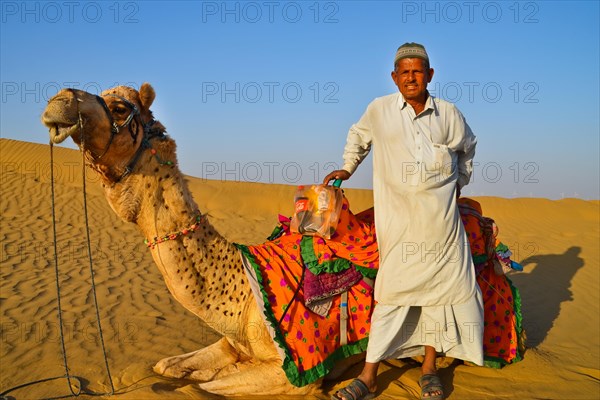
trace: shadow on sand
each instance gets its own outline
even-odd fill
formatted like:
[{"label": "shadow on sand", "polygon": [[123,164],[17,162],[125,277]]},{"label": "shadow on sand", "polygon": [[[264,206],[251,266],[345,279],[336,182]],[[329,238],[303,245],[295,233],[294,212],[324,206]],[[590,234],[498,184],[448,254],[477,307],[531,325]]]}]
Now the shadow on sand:
[{"label": "shadow on sand", "polygon": [[530,272],[510,275],[511,280],[520,291],[522,302],[523,323],[527,334],[527,347],[536,347],[544,341],[559,314],[561,303],[573,300],[573,294],[570,288],[572,279],[578,270],[583,267],[585,261],[578,255],[582,252],[580,247],[573,246],[563,254],[534,255],[520,261],[526,271],[531,268],[531,264],[535,265]]}]

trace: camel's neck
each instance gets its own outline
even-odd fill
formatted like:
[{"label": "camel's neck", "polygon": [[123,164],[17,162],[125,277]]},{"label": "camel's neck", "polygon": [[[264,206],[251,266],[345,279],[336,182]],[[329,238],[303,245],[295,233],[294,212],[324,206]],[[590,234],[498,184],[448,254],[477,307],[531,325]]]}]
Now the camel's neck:
[{"label": "camel's neck", "polygon": [[[242,335],[243,327],[238,326],[251,294],[237,249],[211,226],[206,217],[202,217],[196,230],[155,245],[150,251],[172,295],[186,308],[201,318],[215,330],[233,336]],[[164,165],[148,151],[140,160],[140,171],[129,176],[121,183],[105,188],[107,199],[117,214],[127,221],[136,222],[146,239],[153,242],[153,238],[183,231],[195,223],[198,210],[175,160],[174,141],[168,140],[154,141],[153,146],[162,161],[171,161],[173,165]]]}]

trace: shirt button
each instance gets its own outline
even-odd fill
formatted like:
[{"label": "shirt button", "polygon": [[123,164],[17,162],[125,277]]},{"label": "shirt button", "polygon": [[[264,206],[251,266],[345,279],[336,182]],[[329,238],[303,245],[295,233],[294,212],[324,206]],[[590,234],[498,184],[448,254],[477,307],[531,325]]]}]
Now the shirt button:
[{"label": "shirt button", "polygon": [[416,164],[419,165],[420,163],[420,161],[417,161]]},{"label": "shirt button", "polygon": [[421,134],[419,133],[421,132],[417,132],[417,135]]}]

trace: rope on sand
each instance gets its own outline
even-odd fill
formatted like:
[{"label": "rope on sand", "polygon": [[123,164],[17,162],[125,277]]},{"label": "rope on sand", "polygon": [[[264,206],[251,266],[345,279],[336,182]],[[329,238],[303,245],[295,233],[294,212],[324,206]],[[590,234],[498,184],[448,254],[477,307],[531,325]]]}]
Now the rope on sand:
[{"label": "rope on sand", "polygon": [[81,134],[82,143],[81,147],[82,157],[83,199],[83,210],[85,218],[85,223],[91,284],[96,316],[97,326],[105,366],[111,390],[108,392],[101,393],[89,391],[84,388],[79,378],[70,374],[67,357],[64,335],[61,299],[59,277],[59,269],[57,243],[55,201],[55,193],[53,147],[52,141],[50,144],[51,188],[51,197],[52,219],[54,250],[54,261],[57,297],[57,311],[59,323],[60,341],[65,372],[65,375],[56,377],[42,379],[35,381],[19,385],[0,393],[0,400],[7,400],[12,399],[7,394],[19,389],[41,383],[66,378],[71,394],[62,396],[47,398],[44,400],[51,400],[72,397],[77,397],[83,394],[90,396],[111,396],[115,394],[115,390],[111,375],[101,326],[99,308],[97,300],[92,257],[87,206],[86,179],[86,168],[85,161],[81,113],[79,119],[78,123]]}]

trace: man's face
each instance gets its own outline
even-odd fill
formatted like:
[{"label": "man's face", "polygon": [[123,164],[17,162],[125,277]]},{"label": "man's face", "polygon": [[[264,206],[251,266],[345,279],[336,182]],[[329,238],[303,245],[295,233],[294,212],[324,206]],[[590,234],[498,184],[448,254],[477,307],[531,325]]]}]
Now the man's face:
[{"label": "man's face", "polygon": [[426,95],[427,84],[431,81],[434,72],[433,69],[426,69],[425,65],[425,61],[419,58],[405,58],[398,61],[396,68],[392,73],[392,78],[406,100],[412,100],[423,101],[426,99]]}]

